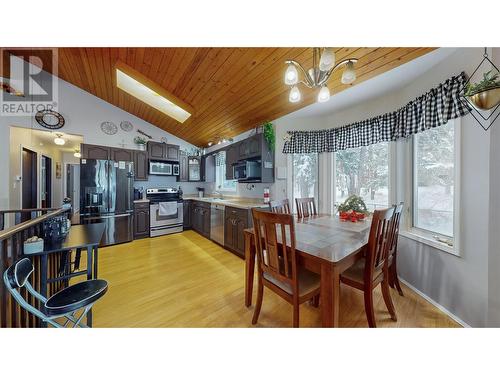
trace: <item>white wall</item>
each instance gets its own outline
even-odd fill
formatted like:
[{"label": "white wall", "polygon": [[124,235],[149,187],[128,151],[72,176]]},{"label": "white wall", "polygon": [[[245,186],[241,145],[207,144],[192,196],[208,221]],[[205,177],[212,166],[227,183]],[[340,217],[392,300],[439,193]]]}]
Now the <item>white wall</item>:
[{"label": "white wall", "polygon": [[[189,150],[193,148],[193,145],[137,117],[94,96],[63,80],[58,79],[58,97],[59,101],[57,110],[65,117],[66,123],[60,132],[82,135],[85,143],[111,146],[115,147],[136,148],[132,140],[137,134],[136,129],[141,129],[158,141],[163,137],[167,137],[167,142],[180,145],[181,149]],[[6,175],[10,175],[9,168],[9,127],[13,126],[45,130],[36,123],[33,116],[0,116],[0,169]],[[134,126],[134,130],[130,132],[125,132],[119,129],[116,135],[110,136],[103,133],[100,128],[100,124],[104,121],[112,121],[119,127],[120,121],[129,120]],[[15,208],[9,201],[9,184],[8,179],[0,179],[0,209]],[[171,181],[164,181],[168,186],[172,185]],[[190,186],[185,189],[190,191]]]}]

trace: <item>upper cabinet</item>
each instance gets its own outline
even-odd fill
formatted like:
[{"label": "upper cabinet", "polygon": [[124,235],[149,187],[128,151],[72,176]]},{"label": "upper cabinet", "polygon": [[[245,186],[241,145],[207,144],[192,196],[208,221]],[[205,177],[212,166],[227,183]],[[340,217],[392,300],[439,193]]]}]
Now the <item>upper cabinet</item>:
[{"label": "upper cabinet", "polygon": [[134,151],[134,168],[135,172],[134,174],[135,180],[140,181],[147,181],[148,179],[148,159],[147,152],[145,151]]},{"label": "upper cabinet", "polygon": [[85,144],[81,144],[81,157],[84,159],[111,160],[111,152],[110,147],[97,145]]},{"label": "upper cabinet", "polygon": [[110,148],[111,154],[111,160],[118,161],[134,162],[134,150],[118,148]]},{"label": "upper cabinet", "polygon": [[186,182],[189,180],[188,169],[188,156],[186,152],[180,151],[179,154],[179,174],[178,181],[182,182]]},{"label": "upper cabinet", "polygon": [[257,158],[261,155],[262,147],[262,141],[263,139],[262,134],[257,134],[253,136],[241,141],[238,143],[239,147],[238,146],[239,155],[238,153],[239,160],[247,159],[252,158]]},{"label": "upper cabinet", "polygon": [[179,146],[177,145],[167,144],[159,142],[149,141],[147,144],[148,155],[149,159],[156,160],[160,160],[179,161]]}]

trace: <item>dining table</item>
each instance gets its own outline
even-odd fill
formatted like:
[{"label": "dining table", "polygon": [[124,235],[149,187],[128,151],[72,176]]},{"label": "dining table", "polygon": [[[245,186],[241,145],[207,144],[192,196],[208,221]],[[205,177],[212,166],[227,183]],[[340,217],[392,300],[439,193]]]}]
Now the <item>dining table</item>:
[{"label": "dining table", "polygon": [[[371,216],[367,216],[364,220],[355,222],[343,221],[336,215],[321,214],[302,218],[294,217],[296,244],[296,257],[299,265],[320,275],[320,294],[322,327],[338,327],[339,323],[340,299],[340,275],[362,257],[367,246],[371,222]],[[245,304],[248,308],[252,303],[252,299],[256,253],[254,229],[248,228],[244,230],[245,244]]]}]

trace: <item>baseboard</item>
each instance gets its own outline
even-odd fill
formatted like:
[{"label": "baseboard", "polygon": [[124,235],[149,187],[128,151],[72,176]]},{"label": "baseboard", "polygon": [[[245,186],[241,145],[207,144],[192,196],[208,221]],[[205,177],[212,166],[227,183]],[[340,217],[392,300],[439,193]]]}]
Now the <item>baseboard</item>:
[{"label": "baseboard", "polygon": [[411,284],[405,280],[398,276],[400,281],[417,294],[433,305],[447,315],[452,319],[463,327],[466,328],[470,328],[472,327],[452,313],[447,309],[419,290]]}]

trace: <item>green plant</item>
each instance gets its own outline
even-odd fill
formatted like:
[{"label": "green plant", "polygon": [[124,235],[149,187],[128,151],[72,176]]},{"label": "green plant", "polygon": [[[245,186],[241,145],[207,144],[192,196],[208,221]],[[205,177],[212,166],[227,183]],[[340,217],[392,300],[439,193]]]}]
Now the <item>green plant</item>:
[{"label": "green plant", "polygon": [[483,74],[483,79],[478,83],[472,84],[469,82],[466,87],[465,92],[465,96],[471,96],[486,90],[500,87],[499,72],[493,73],[493,70],[491,70]]},{"label": "green plant", "polygon": [[360,213],[368,213],[368,211],[365,203],[362,198],[356,195],[352,195],[345,200],[344,203],[338,205],[337,209],[340,212],[354,211]]},{"label": "green plant", "polygon": [[140,136],[136,136],[134,139],[134,143],[138,145],[143,145],[147,144],[147,142],[146,138],[144,138]]},{"label": "green plant", "polygon": [[272,123],[268,121],[269,122],[264,123],[263,126],[263,131],[264,137],[269,145],[270,149],[274,150],[276,138],[274,128]]}]

